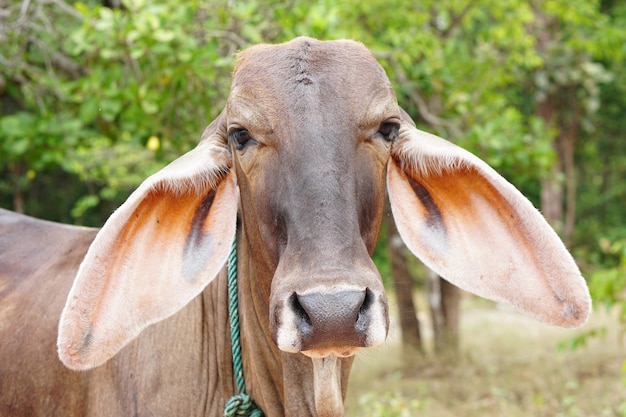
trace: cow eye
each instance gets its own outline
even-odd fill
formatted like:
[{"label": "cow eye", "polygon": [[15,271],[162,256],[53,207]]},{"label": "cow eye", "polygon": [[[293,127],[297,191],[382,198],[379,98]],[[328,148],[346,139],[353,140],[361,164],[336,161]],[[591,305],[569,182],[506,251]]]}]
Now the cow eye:
[{"label": "cow eye", "polygon": [[251,141],[254,141],[247,129],[234,129],[228,132],[228,139],[229,143],[234,143],[236,149],[241,150]]},{"label": "cow eye", "polygon": [[385,122],[380,125],[377,133],[384,139],[389,142],[393,142],[398,137],[399,129],[399,124],[392,122]]}]

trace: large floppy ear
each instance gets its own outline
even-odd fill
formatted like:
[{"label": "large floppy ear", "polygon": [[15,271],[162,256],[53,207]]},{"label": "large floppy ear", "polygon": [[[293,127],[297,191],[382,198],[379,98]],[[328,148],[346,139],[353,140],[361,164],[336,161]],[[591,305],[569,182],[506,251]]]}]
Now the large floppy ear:
[{"label": "large floppy ear", "polygon": [[73,369],[87,369],[104,363],[148,326],[174,314],[201,292],[225,264],[235,233],[238,202],[238,190],[234,176],[234,171],[230,170],[231,160],[224,136],[224,126],[220,117],[206,129],[202,140],[198,146],[143,182],[121,207],[114,212],[97,235],[80,267],[61,317],[57,344],[59,355],[64,364]]},{"label": "large floppy ear", "polygon": [[387,180],[392,210],[399,232],[409,249],[429,267],[447,280],[464,289],[491,300],[508,302],[520,310],[542,321],[566,327],[575,327],[583,324],[590,314],[591,302],[587,286],[576,264],[562,242],[543,217],[519,191],[479,158],[461,148],[433,135],[417,130],[405,114],[398,139],[393,145]]}]

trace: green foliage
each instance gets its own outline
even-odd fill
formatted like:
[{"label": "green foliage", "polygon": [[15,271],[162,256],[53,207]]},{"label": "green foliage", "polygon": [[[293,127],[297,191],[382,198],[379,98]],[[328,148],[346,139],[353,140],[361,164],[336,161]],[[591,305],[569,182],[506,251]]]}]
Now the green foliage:
[{"label": "green foliage", "polygon": [[[145,145],[149,137],[156,135],[178,155],[194,143],[200,129],[208,118],[217,114],[223,103],[220,89],[227,87],[230,60],[221,59],[218,41],[202,34],[205,25],[193,20],[200,9],[195,2],[154,4],[136,0],[128,0],[125,10],[100,7],[90,8],[80,3],[76,6],[84,16],[84,24],[71,35],[69,45],[72,55],[80,58],[89,72],[73,86],[71,99],[79,105],[79,113],[84,123],[98,123],[103,133],[114,141]],[[217,88],[206,88],[215,83]]]},{"label": "green foliage", "polygon": [[604,246],[598,243],[603,237],[612,243],[626,239],[626,214],[624,207],[626,192],[626,142],[623,138],[626,127],[626,120],[623,116],[626,108],[626,70],[619,62],[609,66],[614,78],[612,83],[601,86],[600,100],[602,104],[601,109],[596,116],[596,130],[586,134],[577,150],[577,159],[579,163],[579,175],[581,179],[579,189],[579,226],[576,233],[577,247],[577,255],[586,259],[597,268],[615,267],[614,258],[607,256]]},{"label": "green foliage", "polygon": [[[5,161],[0,188],[4,195],[13,194],[13,199],[25,200],[26,210],[32,214],[54,219],[50,212],[31,200],[27,194],[34,193],[40,177],[65,172],[87,185],[88,194],[75,196],[75,207],[70,211],[76,222],[100,225],[112,207],[119,205],[145,177],[195,145],[203,128],[222,108],[228,87],[233,54],[239,45],[229,49],[220,32],[213,33],[206,28],[226,26],[226,4],[212,9],[200,2],[152,4],[140,1],[129,0],[123,9],[111,9],[98,5],[79,3],[68,13],[37,3],[37,9],[23,16],[29,24],[19,28],[27,34],[15,44],[24,47],[8,49],[11,65],[1,68],[0,79],[9,81],[5,90],[0,122],[0,160]],[[59,26],[41,28],[36,21],[39,15],[59,17]],[[41,38],[34,50],[27,45],[29,38]],[[62,60],[65,71],[58,71],[53,59]],[[9,38],[18,36],[17,29],[8,32]]]},{"label": "green foliage", "polygon": [[622,324],[626,325],[626,239],[612,242],[603,237],[600,241],[600,246],[604,255],[608,258],[605,262],[606,267],[598,270],[591,276],[590,285],[590,289],[593,299],[597,300],[597,304],[604,305],[607,309],[611,309],[616,306],[619,310],[619,318]]}]

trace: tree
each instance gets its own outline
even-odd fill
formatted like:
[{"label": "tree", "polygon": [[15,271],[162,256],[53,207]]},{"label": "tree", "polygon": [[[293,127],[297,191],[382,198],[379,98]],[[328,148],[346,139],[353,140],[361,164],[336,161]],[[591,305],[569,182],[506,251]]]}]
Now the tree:
[{"label": "tree", "polygon": [[390,268],[390,273],[396,296],[398,307],[403,349],[406,363],[413,363],[416,351],[420,356],[424,356],[424,349],[419,321],[417,317],[417,311],[413,297],[414,293],[414,287],[409,269],[408,255],[407,250],[400,236],[391,213],[391,208],[387,200],[384,220],[386,243]]},{"label": "tree", "polygon": [[574,156],[577,141],[583,129],[593,129],[592,118],[600,106],[599,96],[600,92],[599,85],[611,81],[611,76],[594,57],[597,46],[584,39],[593,32],[603,29],[605,17],[593,2],[577,2],[576,7],[572,7],[572,2],[562,3],[554,1],[545,5],[541,2],[531,3],[535,19],[528,29],[537,39],[536,46],[538,54],[542,59],[542,65],[533,72],[535,108],[535,114],[554,132],[553,147],[557,157],[549,173],[542,178],[541,205],[544,214],[548,220],[561,234],[566,242],[570,242],[574,231],[576,212],[576,180]]},{"label": "tree", "polygon": [[[193,146],[207,122],[220,111],[229,85],[228,81],[233,55],[242,43],[228,31],[205,29],[225,27],[234,23],[226,20],[226,4],[183,3],[171,2],[155,5],[139,1],[124,2],[124,7],[112,9],[96,3],[79,3],[74,8],[61,1],[24,1],[6,7],[1,16],[6,22],[0,35],[9,47],[0,58],[4,62],[0,75],[5,85],[0,116],[0,159],[5,161],[0,187],[13,209],[52,219],[98,225],[147,175]],[[43,183],[52,176],[73,184],[66,187],[62,215],[34,197],[45,189]]]}]

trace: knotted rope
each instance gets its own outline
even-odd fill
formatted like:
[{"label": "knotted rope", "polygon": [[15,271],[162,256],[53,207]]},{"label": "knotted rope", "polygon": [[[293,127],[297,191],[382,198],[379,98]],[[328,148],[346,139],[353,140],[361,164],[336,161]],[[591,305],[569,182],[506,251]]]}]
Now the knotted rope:
[{"label": "knotted rope", "polygon": [[254,403],[246,392],[241,351],[238,305],[237,278],[237,270],[236,237],[233,242],[230,254],[228,258],[228,289],[231,342],[233,361],[233,370],[236,380],[238,390],[238,394],[230,398],[225,405],[224,417],[234,417],[238,416],[249,417],[264,417],[263,411]]}]

